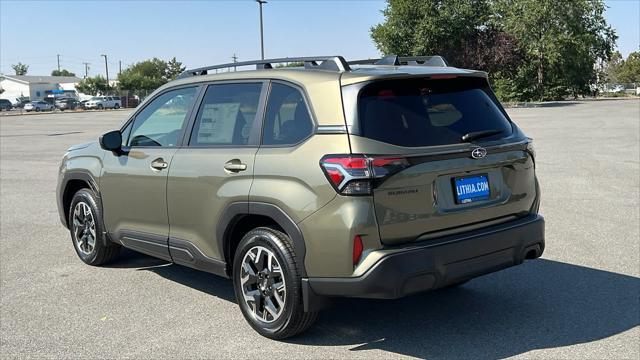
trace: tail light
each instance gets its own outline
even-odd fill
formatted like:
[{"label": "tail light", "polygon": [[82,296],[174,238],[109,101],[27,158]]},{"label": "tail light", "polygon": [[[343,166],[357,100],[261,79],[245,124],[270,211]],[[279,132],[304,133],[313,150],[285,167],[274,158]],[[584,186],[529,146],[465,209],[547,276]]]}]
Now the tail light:
[{"label": "tail light", "polygon": [[373,188],[385,178],[404,169],[410,165],[407,159],[402,157],[371,157],[363,155],[327,155],[320,160],[320,165],[327,178],[337,192],[343,195],[371,195]]}]

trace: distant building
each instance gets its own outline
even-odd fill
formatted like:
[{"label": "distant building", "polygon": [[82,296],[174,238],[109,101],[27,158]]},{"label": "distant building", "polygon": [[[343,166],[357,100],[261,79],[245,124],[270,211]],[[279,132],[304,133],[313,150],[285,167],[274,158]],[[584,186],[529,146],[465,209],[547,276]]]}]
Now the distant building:
[{"label": "distant building", "polygon": [[67,97],[78,98],[78,94],[75,88],[76,84],[82,80],[74,76],[70,77],[66,76],[42,76],[20,75],[4,75],[0,74],[0,86],[4,91],[0,97],[15,102],[17,98],[26,97],[33,101],[38,100],[43,100],[47,98],[56,98]]}]

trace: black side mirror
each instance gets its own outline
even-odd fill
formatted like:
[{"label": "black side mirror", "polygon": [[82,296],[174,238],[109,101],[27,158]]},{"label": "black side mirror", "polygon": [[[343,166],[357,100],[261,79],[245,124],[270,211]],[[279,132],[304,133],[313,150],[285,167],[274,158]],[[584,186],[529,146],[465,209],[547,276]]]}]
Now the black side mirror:
[{"label": "black side mirror", "polygon": [[119,130],[115,130],[106,133],[102,135],[99,139],[100,146],[105,150],[111,151],[119,153],[121,149],[122,139],[122,135]]}]

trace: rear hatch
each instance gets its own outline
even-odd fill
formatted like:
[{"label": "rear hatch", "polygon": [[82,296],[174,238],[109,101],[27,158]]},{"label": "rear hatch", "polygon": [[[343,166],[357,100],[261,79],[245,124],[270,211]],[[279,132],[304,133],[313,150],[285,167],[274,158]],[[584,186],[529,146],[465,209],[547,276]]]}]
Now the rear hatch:
[{"label": "rear hatch", "polygon": [[350,85],[343,88],[355,104],[345,104],[352,154],[365,154],[374,177],[372,192],[381,240],[388,245],[427,240],[509,221],[537,210],[537,191],[533,154],[529,139],[510,120],[490,89],[486,78],[438,75],[433,77],[393,79]]}]

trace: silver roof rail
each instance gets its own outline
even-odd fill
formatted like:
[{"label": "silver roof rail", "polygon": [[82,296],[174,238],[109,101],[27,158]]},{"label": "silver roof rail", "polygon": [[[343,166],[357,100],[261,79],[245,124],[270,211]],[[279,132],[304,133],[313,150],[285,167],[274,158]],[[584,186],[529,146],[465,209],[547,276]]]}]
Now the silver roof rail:
[{"label": "silver roof rail", "polygon": [[325,70],[329,71],[346,72],[351,70],[345,59],[341,56],[320,56],[316,57],[293,57],[269,59],[248,61],[228,63],[203,67],[186,70],[177,77],[177,79],[200,75],[206,75],[211,70],[226,69],[238,67],[255,65],[257,69],[272,69],[274,64],[282,63],[303,62],[305,69]]},{"label": "silver roof rail", "polygon": [[428,66],[441,67],[445,67],[449,66],[445,59],[441,56],[436,55],[432,56],[406,56],[388,55],[379,59],[371,59],[352,61],[348,62],[349,65],[393,65],[398,66],[407,65]]}]

